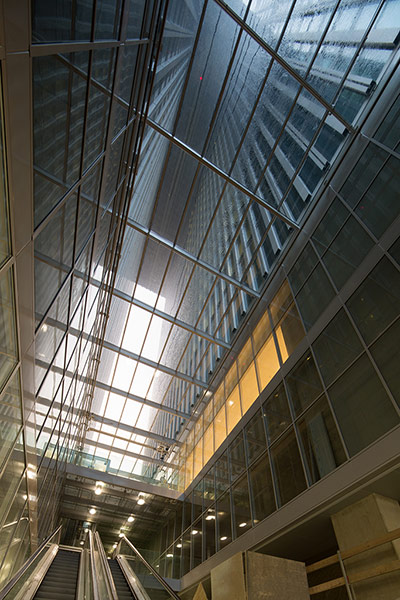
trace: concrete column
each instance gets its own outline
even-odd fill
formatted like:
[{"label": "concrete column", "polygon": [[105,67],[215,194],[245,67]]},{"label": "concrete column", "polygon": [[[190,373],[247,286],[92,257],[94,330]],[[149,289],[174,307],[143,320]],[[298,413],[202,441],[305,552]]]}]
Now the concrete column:
[{"label": "concrete column", "polygon": [[[360,501],[342,510],[331,517],[332,522],[340,551],[345,551],[364,543],[380,537],[391,531],[400,527],[400,507],[398,501],[376,494],[371,494]],[[398,600],[400,596],[400,571],[393,571],[352,585],[357,600]],[[350,579],[358,571],[367,571],[379,566],[400,559],[400,539],[372,549],[344,561],[347,573]]]},{"label": "concrete column", "polygon": [[211,571],[211,594],[212,600],[263,600],[267,598],[271,600],[310,600],[304,563],[252,552],[238,553]]}]

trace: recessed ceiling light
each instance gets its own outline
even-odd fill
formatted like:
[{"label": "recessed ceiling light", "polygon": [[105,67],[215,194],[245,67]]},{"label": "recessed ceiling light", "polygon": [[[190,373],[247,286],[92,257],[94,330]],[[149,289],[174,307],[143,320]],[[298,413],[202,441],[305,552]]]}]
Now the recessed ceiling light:
[{"label": "recessed ceiling light", "polygon": [[145,503],[144,497],[143,499],[141,496],[139,496],[137,502],[138,505],[144,505]]},{"label": "recessed ceiling light", "polygon": [[222,541],[226,541],[228,539],[227,536],[223,536],[219,539]]},{"label": "recessed ceiling light", "polygon": [[239,527],[243,528],[244,527],[248,524],[245,522],[243,522],[239,524]]},{"label": "recessed ceiling light", "polygon": [[182,544],[180,543],[178,543],[176,547],[178,548],[182,548]]},{"label": "recessed ceiling light", "polygon": [[113,546],[113,548],[116,548],[118,544],[116,543],[114,543]]},{"label": "recessed ceiling light", "polygon": [[124,537],[124,533],[120,532],[119,535],[120,538]]},{"label": "recessed ceiling light", "polygon": [[173,554],[172,553],[169,553],[165,556],[169,558],[173,557]]},{"label": "recessed ceiling light", "polygon": [[84,541],[80,541],[80,545],[84,545]]},{"label": "recessed ceiling light", "polygon": [[92,515],[96,514],[96,509],[94,508],[90,508],[89,511],[90,514]]},{"label": "recessed ceiling light", "polygon": [[199,531],[195,529],[194,529],[191,531],[192,535],[197,535],[195,534],[199,533]]},{"label": "recessed ceiling light", "polygon": [[128,517],[127,521],[130,523],[134,521],[134,517],[132,515]]},{"label": "recessed ceiling light", "polygon": [[209,521],[211,520],[215,520],[215,516],[213,515],[207,515],[205,519],[205,520]]}]

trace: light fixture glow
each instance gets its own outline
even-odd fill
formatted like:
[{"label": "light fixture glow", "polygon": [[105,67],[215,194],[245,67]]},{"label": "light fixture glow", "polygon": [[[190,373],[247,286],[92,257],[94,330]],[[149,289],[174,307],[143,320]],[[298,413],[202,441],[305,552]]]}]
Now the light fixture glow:
[{"label": "light fixture glow", "polygon": [[173,557],[173,554],[172,553],[169,553],[165,556],[169,558]]},{"label": "light fixture glow", "polygon": [[97,495],[100,495],[102,493],[102,489],[100,487],[96,487],[95,492],[93,492]]},{"label": "light fixture glow", "polygon": [[199,531],[195,529],[194,529],[191,531],[192,535],[195,535],[199,533]]},{"label": "light fixture glow", "polygon": [[134,517],[132,515],[128,517],[127,521],[130,523],[134,521]]},{"label": "light fixture glow", "polygon": [[139,496],[137,502],[138,505],[144,505],[145,503],[144,497],[143,499],[141,496]]},{"label": "light fixture glow", "polygon": [[84,541],[82,541],[81,540],[80,545],[84,545]]},{"label": "light fixture glow", "polygon": [[92,508],[89,509],[89,513],[92,515],[96,514],[96,509],[92,507]]},{"label": "light fixture glow", "polygon": [[119,535],[120,538],[124,537],[124,533],[120,532]]},{"label": "light fixture glow", "polygon": [[215,520],[215,515],[207,515],[205,519],[205,520],[209,521],[211,520]]},{"label": "light fixture glow", "polygon": [[243,528],[244,527],[248,524],[245,522],[243,522],[239,524],[239,527]]},{"label": "light fixture glow", "polygon": [[219,539],[222,541],[226,541],[227,540],[227,536],[223,536]]},{"label": "light fixture glow", "polygon": [[116,548],[118,544],[116,543],[114,543],[112,547],[115,548]]},{"label": "light fixture glow", "polygon": [[178,543],[176,547],[178,548],[182,548],[182,544],[180,543]]}]

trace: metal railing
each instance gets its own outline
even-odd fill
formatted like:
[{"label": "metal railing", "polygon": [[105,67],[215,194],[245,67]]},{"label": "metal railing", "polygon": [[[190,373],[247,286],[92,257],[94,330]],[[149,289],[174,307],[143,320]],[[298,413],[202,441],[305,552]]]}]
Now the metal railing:
[{"label": "metal railing", "polygon": [[93,600],[118,600],[118,598],[114,582],[99,534],[89,531],[90,562],[91,576],[92,574],[93,596]]},{"label": "metal railing", "polygon": [[37,549],[22,566],[0,592],[0,600],[10,600],[17,597],[26,584],[30,583],[31,587],[35,586],[38,588],[42,580],[58,549],[61,530],[61,524],[56,530],[45,539]]},{"label": "metal railing", "polygon": [[[155,579],[160,585],[163,590],[167,593],[168,597],[174,600],[181,600],[177,594],[165,580],[143,556],[137,549],[128,539],[125,535],[122,536],[114,553],[133,592],[138,596],[147,600],[152,598],[148,590],[154,587],[148,580],[149,575]],[[136,569],[131,566],[132,558],[137,559],[139,568]],[[123,552],[123,544],[126,544],[130,552]]]}]

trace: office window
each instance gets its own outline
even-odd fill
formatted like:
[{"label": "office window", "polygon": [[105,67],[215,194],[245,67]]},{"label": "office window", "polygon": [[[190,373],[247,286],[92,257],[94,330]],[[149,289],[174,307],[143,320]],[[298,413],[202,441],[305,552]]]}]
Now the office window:
[{"label": "office window", "polygon": [[257,355],[256,362],[260,384],[261,390],[264,389],[279,369],[280,366],[273,336],[271,334]]},{"label": "office window", "polygon": [[400,405],[400,381],[399,372],[398,351],[400,336],[400,318],[370,347],[371,355],[375,361],[389,388],[399,405]]},{"label": "office window", "polygon": [[248,459],[250,464],[263,452],[265,451],[266,445],[266,438],[262,414],[261,410],[258,411],[245,427],[245,438],[246,442]]},{"label": "office window", "polygon": [[249,492],[247,474],[244,474],[232,487],[233,513],[233,517],[235,528],[235,534],[237,538],[252,527],[250,508]]}]

